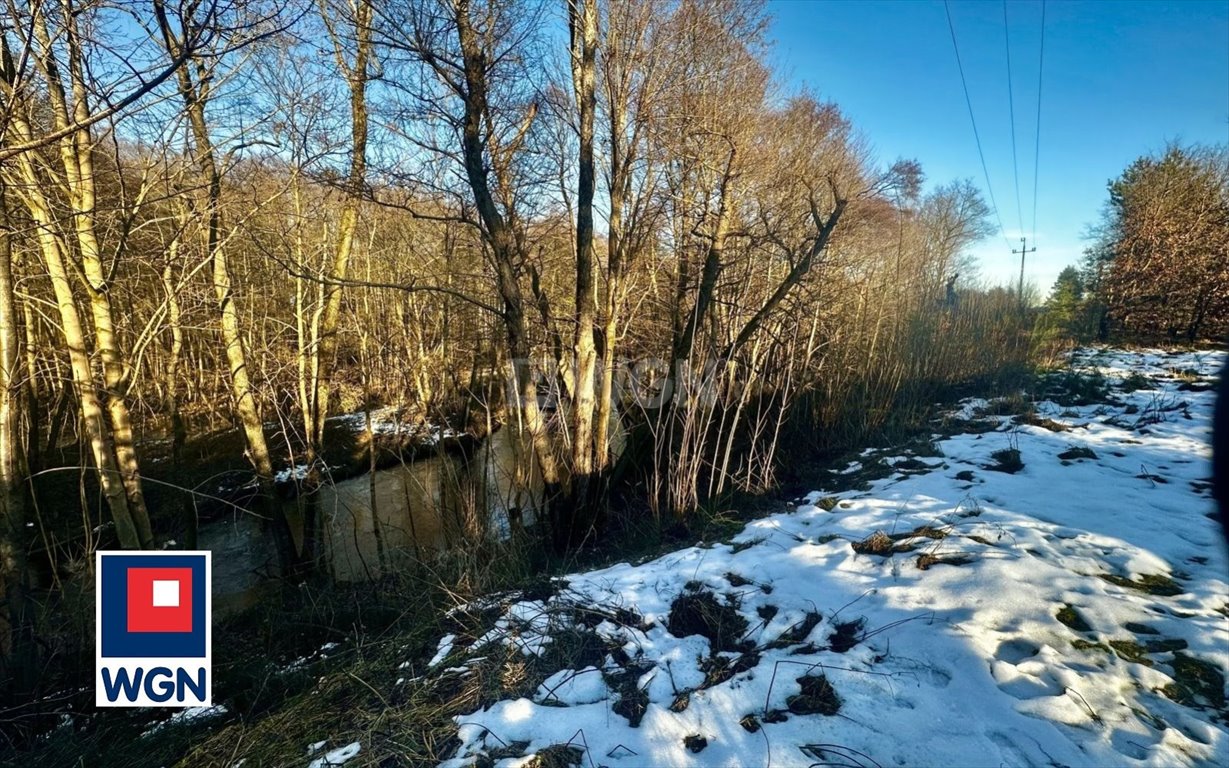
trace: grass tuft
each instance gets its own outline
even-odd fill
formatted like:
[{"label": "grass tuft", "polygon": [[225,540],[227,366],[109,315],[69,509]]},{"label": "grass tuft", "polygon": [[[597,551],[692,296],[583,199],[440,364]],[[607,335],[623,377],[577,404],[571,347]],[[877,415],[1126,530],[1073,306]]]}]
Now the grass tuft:
[{"label": "grass tuft", "polygon": [[1015,448],[1007,448],[995,452],[991,454],[991,458],[995,460],[995,463],[984,467],[988,470],[1001,472],[1009,474],[1014,474],[1019,472],[1026,466],[1022,460],[1020,451]]},{"label": "grass tuft", "polygon": [[1071,461],[1083,459],[1096,460],[1098,457],[1096,453],[1087,447],[1079,446],[1074,446],[1056,456],[1057,458],[1064,461]]},{"label": "grass tuft", "polygon": [[889,535],[882,531],[876,531],[865,539],[857,542],[851,542],[851,547],[856,554],[869,554],[887,556],[895,553],[895,542]]},{"label": "grass tuft", "polygon": [[708,638],[713,652],[742,650],[742,640],[748,629],[747,622],[733,606],[720,602],[712,592],[704,590],[683,593],[672,603],[666,629],[677,638],[698,635]]},{"label": "grass tuft", "polygon": [[551,745],[537,752],[528,762],[524,763],[525,768],[577,768],[583,764],[584,753],[580,748],[569,745]]},{"label": "grass tuft", "polygon": [[865,620],[860,618],[852,621],[837,623],[832,634],[828,640],[828,649],[837,653],[845,653],[860,643],[863,637],[863,631],[865,627]]},{"label": "grass tuft", "polygon": [[826,677],[822,675],[806,675],[796,679],[802,688],[800,694],[791,696],[787,699],[787,706],[790,712],[801,715],[812,714],[819,714],[827,716],[832,716],[838,713],[842,704],[842,700]]}]

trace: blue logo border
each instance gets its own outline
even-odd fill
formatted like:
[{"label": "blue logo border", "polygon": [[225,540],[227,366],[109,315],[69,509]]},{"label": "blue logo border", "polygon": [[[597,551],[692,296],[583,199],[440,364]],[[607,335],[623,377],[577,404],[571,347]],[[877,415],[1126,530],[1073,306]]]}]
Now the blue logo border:
[{"label": "blue logo border", "polygon": [[[100,553],[99,585],[101,604],[99,616],[100,627],[101,658],[205,658],[207,654],[206,587],[206,559],[205,555],[163,554],[123,555]],[[132,633],[127,631],[128,597],[127,592],[127,573],[130,568],[189,568],[192,572],[192,632]]]}]

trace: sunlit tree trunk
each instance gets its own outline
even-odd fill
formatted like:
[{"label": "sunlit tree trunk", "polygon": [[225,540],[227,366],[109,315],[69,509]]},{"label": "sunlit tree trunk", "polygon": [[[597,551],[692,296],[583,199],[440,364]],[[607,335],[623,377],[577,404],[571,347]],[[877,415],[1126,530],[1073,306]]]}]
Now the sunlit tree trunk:
[{"label": "sunlit tree trunk", "polygon": [[[594,201],[596,182],[594,151],[594,130],[596,107],[596,58],[598,39],[598,14],[596,0],[567,0],[571,49],[573,82],[579,126],[579,153],[576,219],[575,286],[576,327],[574,336],[575,372],[573,398],[573,438],[571,492],[573,506],[584,510],[594,503],[589,492],[590,477],[594,470],[594,446],[595,378],[597,358],[594,337],[596,314],[596,268],[594,254]],[[585,535],[587,531],[566,531],[564,540]],[[565,526],[571,528],[574,521],[568,521]]]},{"label": "sunlit tree trunk", "polygon": [[131,416],[126,399],[128,359],[120,347],[115,328],[108,277],[104,269],[97,229],[98,210],[92,136],[88,127],[71,130],[73,126],[89,124],[91,118],[86,68],[77,15],[65,7],[57,32],[64,37],[68,84],[66,88],[44,14],[36,13],[33,28],[40,47],[39,66],[44,78],[54,129],[66,134],[57,142],[65,189],[70,207],[71,226],[80,260],[94,333],[94,344],[104,373],[102,398],[109,421],[117,469],[127,497],[129,510],[141,547],[151,547],[153,538],[143,491]]},{"label": "sunlit tree trunk", "polygon": [[492,195],[488,176],[485,122],[488,118],[487,54],[469,16],[471,10],[469,0],[458,0],[455,6],[455,19],[462,57],[465,86],[463,94],[462,159],[477,211],[482,220],[493,257],[497,287],[503,302],[503,318],[509,355],[514,371],[515,395],[524,427],[530,436],[538,466],[549,494],[555,492],[559,486],[560,474],[553,446],[538,404],[537,385],[531,365],[532,348],[527,334],[524,299],[517,277],[516,267],[520,250],[512,226],[498,208]]},{"label": "sunlit tree trunk", "polygon": [[[212,280],[234,407],[244,433],[248,457],[256,475],[258,487],[285,567],[291,567],[296,559],[283,516],[276,502],[273,481],[273,465],[253,384],[243,332],[243,324],[234,294],[227,247],[221,236],[221,203],[222,179],[206,115],[206,107],[209,97],[207,66],[203,60],[190,56],[189,65],[178,68],[177,81],[193,142],[194,158],[206,187],[198,211],[203,221],[202,239],[205,252],[212,266]],[[166,50],[173,57],[180,56],[183,37],[175,34],[162,0],[155,0],[154,5]],[[184,32],[193,21],[183,18]]]},{"label": "sunlit tree trunk", "polygon": [[[37,240],[53,290],[68,358],[83,430],[99,475],[99,483],[112,515],[121,547],[135,549],[143,547],[140,529],[133,517],[112,444],[106,416],[96,388],[85,331],[66,265],[63,242],[55,232],[50,209],[45,199],[38,190],[42,180],[35,171],[28,156],[20,155],[15,163],[25,181],[21,194],[37,232]],[[22,121],[14,119],[14,125],[21,125]]]},{"label": "sunlit tree trunk", "polygon": [[345,188],[336,246],[324,286],[323,311],[319,326],[319,342],[315,347],[316,361],[313,367],[311,402],[312,420],[309,447],[316,450],[321,445],[330,396],[332,369],[338,341],[337,337],[342,300],[342,285],[348,275],[358,225],[359,209],[363,198],[366,174],[366,150],[368,138],[368,119],[366,94],[372,45],[372,5],[370,0],[353,0],[351,23],[355,42],[353,63],[348,62],[342,39],[334,28],[327,4],[322,5],[322,16],[333,40],[337,63],[348,84],[351,121],[350,166]]},{"label": "sunlit tree trunk", "polygon": [[[66,263],[65,244],[57,229],[51,205],[43,191],[49,186],[46,176],[38,172],[34,150],[16,154],[9,164],[8,172],[12,173],[14,192],[28,211],[36,242],[50,280],[58,313],[85,439],[97,470],[100,486],[111,512],[121,546],[134,549],[142,547],[141,529],[149,525],[139,526],[133,517],[117,463],[105,414],[97,392],[86,336]],[[34,143],[33,130],[26,115],[29,105],[15,87],[13,63],[7,45],[7,36],[0,36],[0,87],[5,89],[6,102],[10,107],[8,130],[15,142]]]}]

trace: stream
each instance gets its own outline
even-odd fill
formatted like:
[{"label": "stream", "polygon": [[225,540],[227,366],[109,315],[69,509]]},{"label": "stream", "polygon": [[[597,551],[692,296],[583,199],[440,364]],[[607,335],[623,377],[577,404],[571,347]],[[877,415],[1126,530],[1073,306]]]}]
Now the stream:
[{"label": "stream", "polygon": [[[380,577],[383,568],[395,567],[400,558],[446,547],[453,543],[482,536],[508,537],[517,510],[532,506],[524,488],[538,494],[543,486],[535,470],[527,482],[517,482],[517,455],[528,448],[519,446],[515,428],[505,428],[492,433],[468,458],[447,452],[320,487],[316,495],[321,522],[321,546],[325,565],[334,579],[341,582],[360,582]],[[229,517],[201,526],[198,547],[213,552],[213,590],[215,615],[223,616],[251,607],[274,586],[279,569],[276,548],[256,515],[237,511]],[[612,452],[616,455],[622,450],[623,434],[612,435]],[[531,511],[522,522],[532,524]]]}]

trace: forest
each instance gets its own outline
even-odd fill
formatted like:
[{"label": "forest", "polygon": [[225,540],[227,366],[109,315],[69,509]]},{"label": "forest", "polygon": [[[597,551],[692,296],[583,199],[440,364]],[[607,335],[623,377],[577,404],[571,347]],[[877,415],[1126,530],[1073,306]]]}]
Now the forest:
[{"label": "forest", "polygon": [[343,633],[382,637],[407,622],[438,623],[450,604],[499,588],[532,585],[568,569],[717,535],[770,497],[805,493],[807,472],[875,443],[916,440],[943,403],[1017,388],[1082,340],[1199,343],[1229,332],[1229,164],[1224,147],[1177,146],[1137,161],[1109,184],[1106,215],[1085,263],[1066,271],[1048,299],[1032,286],[993,287],[979,277],[969,247],[997,232],[980,189],[969,179],[929,179],[920,160],[876,157],[869,137],[823,94],[790,86],[772,67],[767,7],[756,0],[48,0],[9,3],[0,19],[0,695],[2,748],[40,750],[50,765],[70,754],[101,754],[132,734],[132,719],[80,727],[58,754],[37,741],[82,700],[93,670],[93,553],[99,550],[208,549],[224,535],[241,538],[245,585],[216,634],[220,698],[245,717],[260,718],[311,687],[307,679],[268,688],[253,659],[292,658]]}]

